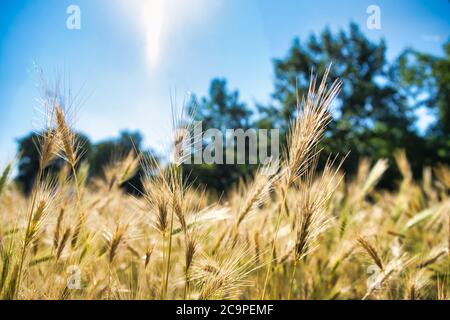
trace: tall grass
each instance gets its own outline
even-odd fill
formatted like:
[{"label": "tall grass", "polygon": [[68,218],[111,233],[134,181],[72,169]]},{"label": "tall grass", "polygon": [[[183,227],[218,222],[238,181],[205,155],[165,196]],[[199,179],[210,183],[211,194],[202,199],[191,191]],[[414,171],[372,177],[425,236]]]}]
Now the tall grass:
[{"label": "tall grass", "polygon": [[[411,172],[406,151],[396,152],[395,159],[402,175],[396,191],[378,190],[377,184],[389,168],[387,161],[362,159],[355,177],[344,176],[341,167],[342,161],[329,160],[323,169],[318,169],[319,143],[331,118],[330,107],[341,86],[338,80],[327,86],[328,69],[317,87],[314,75],[307,96],[299,102],[296,114],[290,125],[288,142],[279,171],[270,175],[264,166],[253,177],[244,179],[224,197],[191,187],[184,179],[180,147],[189,143],[179,130],[175,136],[175,161],[165,166],[134,152],[118,156],[104,168],[102,177],[87,181],[88,163],[80,163],[83,147],[77,144],[69,112],[60,105],[57,96],[45,100],[45,125],[37,145],[40,153],[39,171],[31,195],[27,197],[20,193],[9,178],[14,168],[12,164],[3,169],[0,178],[0,296],[4,299],[330,299],[449,299],[450,266],[450,169],[442,165],[435,168],[424,168],[424,176],[417,183]],[[125,194],[120,186],[136,173],[140,164],[144,169],[142,198]],[[47,175],[47,168],[58,157],[67,164],[56,177]],[[174,117],[174,128],[190,128],[183,115]],[[74,276],[80,276],[79,287],[70,286]]]}]

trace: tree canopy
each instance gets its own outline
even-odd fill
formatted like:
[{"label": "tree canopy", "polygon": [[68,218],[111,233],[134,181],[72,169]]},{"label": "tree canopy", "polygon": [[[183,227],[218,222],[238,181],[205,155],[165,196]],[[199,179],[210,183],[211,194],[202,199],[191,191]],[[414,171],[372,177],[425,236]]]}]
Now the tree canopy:
[{"label": "tree canopy", "polygon": [[435,113],[436,119],[435,123],[431,125],[427,132],[425,137],[429,151],[430,161],[448,163],[450,162],[450,40],[444,46],[445,55],[442,58],[410,49],[405,50],[398,60],[399,70],[398,68],[397,77],[402,86],[413,100],[416,107],[423,107]]},{"label": "tree canopy", "polygon": [[[118,138],[114,138],[96,143],[92,143],[87,136],[79,133],[77,135],[78,144],[82,146],[82,155],[80,163],[87,161],[89,165],[89,177],[103,177],[103,169],[115,159],[119,159],[125,156],[131,151],[154,156],[154,152],[150,150],[143,150],[142,143],[143,138],[141,133],[137,131],[136,132],[122,131]],[[39,151],[36,144],[40,135],[36,133],[32,133],[18,140],[20,157],[18,168],[19,172],[16,180],[26,194],[30,192],[39,167]],[[138,193],[142,189],[142,185],[140,177],[142,174],[142,167],[133,177],[122,186],[127,191],[133,193]],[[48,172],[56,173],[61,169],[64,162],[57,158],[48,169]]]},{"label": "tree canopy", "polygon": [[[321,146],[326,151],[322,154],[350,154],[344,164],[345,171],[350,174],[354,173],[362,156],[372,159],[386,158],[393,163],[395,151],[405,149],[414,173],[419,175],[424,165],[432,165],[439,162],[450,164],[450,41],[444,45],[445,56],[439,57],[407,48],[395,61],[389,61],[386,56],[387,47],[384,40],[370,41],[355,23],[351,23],[348,29],[333,33],[328,28],[318,35],[313,34],[304,41],[295,38],[285,57],[273,59],[274,73],[274,90],[272,94],[272,102],[267,105],[258,105],[254,108],[241,101],[238,90],[230,90],[224,77],[212,79],[207,96],[199,99],[194,95],[190,108],[195,120],[202,120],[203,131],[211,128],[220,129],[224,134],[227,129],[267,128],[279,128],[284,142],[290,119],[295,117],[298,94],[307,94],[311,72],[322,74],[332,61],[330,79],[339,78],[343,81],[342,91],[333,105],[333,119],[328,128]],[[204,184],[223,192],[241,177],[250,174],[256,166],[248,165],[201,164],[197,165],[185,165],[187,178],[195,184]],[[85,156],[89,159],[91,176],[101,175],[102,168],[116,153],[125,153],[134,148],[141,150],[142,136],[137,132],[122,132],[118,138],[91,145],[85,136],[79,135],[87,147]],[[34,134],[19,140],[21,156],[18,179],[28,192],[37,167],[37,156],[33,141]],[[424,134],[418,131],[416,112],[420,108],[426,108],[434,112],[436,120]],[[382,186],[392,186],[398,173],[391,169],[384,179]],[[133,184],[139,186],[139,177],[134,177]]]},{"label": "tree canopy", "polygon": [[403,148],[415,155],[413,159],[417,160],[413,165],[416,170],[421,166],[422,141],[418,136],[414,126],[415,120],[414,109],[408,102],[407,96],[398,88],[398,84],[392,74],[392,69],[398,67],[393,63],[389,63],[386,57],[386,45],[384,41],[372,42],[362,33],[357,25],[352,23],[348,32],[342,31],[334,34],[327,28],[319,36],[311,35],[305,42],[295,39],[286,57],[274,60],[275,86],[273,97],[275,101],[273,106],[260,108],[263,119],[270,118],[276,120],[275,124],[287,129],[287,120],[294,115],[298,92],[303,93],[307,92],[312,68],[316,68],[320,73],[332,62],[331,78],[340,78],[343,82],[342,90],[333,108],[333,118],[322,145],[328,153],[344,155],[351,151],[345,163],[346,172],[352,173],[357,167],[357,163],[361,157],[393,159],[393,154],[396,149]]}]

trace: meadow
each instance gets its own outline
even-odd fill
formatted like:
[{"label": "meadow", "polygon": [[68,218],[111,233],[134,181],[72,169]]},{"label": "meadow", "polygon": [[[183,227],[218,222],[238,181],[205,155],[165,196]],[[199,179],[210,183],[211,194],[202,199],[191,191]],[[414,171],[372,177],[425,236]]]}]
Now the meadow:
[{"label": "meadow", "polygon": [[[402,175],[395,190],[377,189],[377,184],[390,167],[386,159],[361,159],[356,176],[346,176],[341,167],[346,155],[326,155],[330,161],[318,170],[319,143],[331,118],[329,108],[342,87],[339,79],[327,86],[326,73],[321,80],[313,77],[309,90],[298,103],[297,114],[291,121],[287,145],[278,171],[272,172],[263,166],[251,177],[243,177],[241,182],[223,196],[204,188],[195,188],[185,181],[180,162],[164,164],[132,152],[118,157],[103,169],[103,177],[87,180],[89,164],[80,160],[84,149],[76,140],[71,111],[59,103],[58,97],[44,99],[42,106],[46,120],[37,146],[40,152],[39,172],[30,195],[25,196],[11,180],[15,161],[2,170],[0,182],[0,298],[5,299],[450,299],[450,168],[446,166],[424,167],[422,178],[414,179],[405,151],[398,150],[395,156],[396,164]],[[145,190],[141,196],[128,195],[119,187],[136,173],[138,166],[144,166],[143,184]],[[66,165],[56,176],[48,174],[47,168],[56,159],[63,159]],[[190,126],[174,115],[175,127]]]}]

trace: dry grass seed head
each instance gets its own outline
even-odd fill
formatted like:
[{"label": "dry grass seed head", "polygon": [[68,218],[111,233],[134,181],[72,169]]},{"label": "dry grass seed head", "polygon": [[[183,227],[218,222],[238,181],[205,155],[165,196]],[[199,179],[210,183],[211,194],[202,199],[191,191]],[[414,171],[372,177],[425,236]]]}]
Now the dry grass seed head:
[{"label": "dry grass seed head", "polygon": [[64,249],[65,248],[70,236],[71,232],[71,227],[67,228],[62,237],[61,240],[58,245],[57,249],[56,260],[59,260]]},{"label": "dry grass seed head", "polygon": [[289,129],[288,140],[289,149],[286,155],[285,173],[285,184],[289,185],[299,177],[303,173],[306,168],[307,164],[311,159],[311,153],[315,148],[325,132],[325,129],[331,119],[330,106],[340,91],[342,83],[338,80],[334,81],[328,89],[326,83],[331,66],[326,71],[319,86],[316,91],[316,79],[312,74],[307,98],[300,103],[300,99],[297,107],[297,118],[292,121]]},{"label": "dry grass seed head", "polygon": [[6,188],[8,181],[10,175],[13,167],[13,163],[11,161],[5,168],[3,171],[1,176],[0,177],[0,195],[1,197],[2,193]]},{"label": "dry grass seed head", "polygon": [[371,192],[381,178],[384,173],[387,169],[388,167],[388,163],[386,159],[379,159],[372,168],[369,173],[362,188],[361,194],[361,198],[362,198],[367,194]]},{"label": "dry grass seed head", "polygon": [[335,169],[333,169],[334,160],[328,160],[322,173],[317,180],[315,176],[318,160],[318,154],[315,155],[305,175],[305,181],[301,182],[299,192],[301,195],[297,210],[296,225],[295,258],[300,259],[315,249],[318,237],[327,229],[331,221],[331,217],[329,215],[326,207],[334,192],[342,180],[342,176],[338,174],[339,168],[343,162]]},{"label": "dry grass seed head", "polygon": [[54,249],[57,249],[58,247],[62,225],[63,220],[65,212],[65,207],[63,204],[60,209],[56,224],[55,229],[53,240],[53,245]]},{"label": "dry grass seed head", "polygon": [[108,256],[109,262],[111,265],[114,259],[117,254],[119,246],[123,243],[125,242],[126,230],[127,232],[128,225],[117,225],[112,233],[105,232],[104,237],[106,238],[108,245]]},{"label": "dry grass seed head", "polygon": [[57,142],[59,145],[59,156],[66,161],[74,168],[75,168],[81,156],[81,151],[82,147],[81,142],[77,141],[76,135],[70,126],[62,107],[58,104],[55,108],[56,112],[57,129]]},{"label": "dry grass seed head", "polygon": [[232,250],[226,250],[218,255],[213,259],[205,256],[200,262],[194,265],[192,275],[192,280],[196,283],[200,290],[199,299],[231,299],[239,297],[242,288],[251,284],[247,279],[248,275],[257,268],[254,266],[256,259],[250,252],[248,248],[241,246],[237,246]]},{"label": "dry grass seed head", "polygon": [[408,160],[406,154],[405,150],[399,150],[394,153],[394,157],[397,165],[403,177],[404,181],[408,183],[412,182],[413,178],[412,171]]},{"label": "dry grass seed head", "polygon": [[139,168],[140,164],[140,156],[135,154],[135,153],[132,149],[128,154],[122,157],[114,156],[112,161],[103,170],[103,174],[106,179],[107,184],[110,191],[115,187],[120,187],[124,183],[133,177],[137,172]]},{"label": "dry grass seed head", "polygon": [[47,179],[36,187],[37,189],[36,204],[32,213],[31,214],[30,220],[25,232],[25,242],[24,246],[28,247],[30,243],[32,243],[40,233],[46,221],[46,219],[51,210],[51,208],[55,203],[57,194],[52,180]]},{"label": "dry grass seed head", "polygon": [[[191,155],[200,149],[201,145],[199,146],[194,143],[202,134],[200,128],[194,121],[196,112],[196,105],[195,101],[190,101],[189,109],[186,99],[183,101],[181,109],[179,111],[171,96],[172,122],[172,127],[173,135],[171,143],[172,155],[172,160],[176,167],[178,167],[187,160],[190,159]],[[196,136],[191,137],[191,133],[198,134]]]},{"label": "dry grass seed head", "polygon": [[381,256],[378,251],[366,238],[362,236],[358,236],[357,239],[358,244],[361,246],[374,262],[380,269],[380,270],[384,270],[384,265]]},{"label": "dry grass seed head", "polygon": [[406,297],[404,298],[411,300],[416,300],[420,299],[423,295],[425,288],[428,286],[429,282],[428,276],[426,271],[424,270],[420,270],[417,272],[409,278],[406,289]]},{"label": "dry grass seed head", "polygon": [[246,184],[241,181],[241,186],[239,191],[234,194],[241,199],[244,197],[244,201],[238,201],[238,199],[233,199],[233,203],[240,203],[239,207],[237,211],[237,219],[236,226],[239,226],[245,218],[249,216],[262,206],[265,202],[269,200],[271,192],[273,189],[273,185],[277,177],[268,173],[266,166],[258,170],[251,184]]},{"label": "dry grass seed head", "polygon": [[197,240],[195,236],[190,235],[186,237],[185,246],[186,244],[185,255],[185,270],[186,274],[188,273],[190,269],[195,256],[198,250],[198,244]]}]

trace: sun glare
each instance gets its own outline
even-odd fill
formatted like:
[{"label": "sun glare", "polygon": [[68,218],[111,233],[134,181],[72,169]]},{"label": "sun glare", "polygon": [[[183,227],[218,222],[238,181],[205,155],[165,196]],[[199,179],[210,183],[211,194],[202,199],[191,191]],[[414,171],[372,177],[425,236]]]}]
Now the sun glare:
[{"label": "sun glare", "polygon": [[146,55],[148,62],[150,66],[154,66],[157,62],[160,54],[161,48],[161,42],[162,34],[164,30],[165,19],[166,15],[166,9],[164,0],[154,0],[146,2],[142,5],[140,15],[140,22],[144,31],[145,35],[145,39]]},{"label": "sun glare", "polygon": [[142,35],[142,48],[145,49],[145,58],[149,67],[153,68],[160,64],[162,57],[167,54],[165,48],[170,37],[174,35],[183,36],[191,27],[200,23],[204,23],[207,19],[212,17],[213,13],[217,11],[221,1],[214,2],[203,0],[118,0],[121,10],[129,13],[132,22],[136,23]]}]

